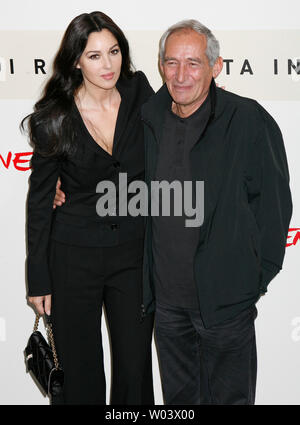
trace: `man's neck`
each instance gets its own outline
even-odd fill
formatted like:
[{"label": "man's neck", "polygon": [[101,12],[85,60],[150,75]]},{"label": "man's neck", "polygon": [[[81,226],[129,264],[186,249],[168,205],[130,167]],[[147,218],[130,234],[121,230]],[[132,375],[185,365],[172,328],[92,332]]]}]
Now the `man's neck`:
[{"label": "man's neck", "polygon": [[177,115],[182,118],[186,118],[193,114],[194,112],[200,108],[206,99],[208,95],[209,91],[205,96],[198,101],[194,103],[188,105],[184,105],[176,103],[177,102],[172,101],[172,105],[171,107],[173,112]]}]

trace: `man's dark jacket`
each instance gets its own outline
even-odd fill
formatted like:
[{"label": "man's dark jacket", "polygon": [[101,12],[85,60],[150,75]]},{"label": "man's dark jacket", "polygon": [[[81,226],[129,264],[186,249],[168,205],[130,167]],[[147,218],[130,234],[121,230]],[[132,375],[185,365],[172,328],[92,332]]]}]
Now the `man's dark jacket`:
[{"label": "man's dark jacket", "polygon": [[[193,181],[204,181],[204,221],[200,229],[199,241],[194,260],[194,275],[198,294],[201,316],[207,328],[230,319],[257,301],[262,293],[267,292],[267,285],[282,267],[292,207],[287,160],[280,129],[272,117],[254,100],[242,97],[216,87],[213,79],[210,87],[211,105],[211,113],[207,126],[190,153],[190,164]],[[171,107],[172,100],[165,84],[142,108],[142,118],[144,122],[146,169],[146,181],[149,187],[155,178],[156,168],[166,109]],[[152,236],[151,215],[147,217],[144,268],[143,308],[145,314],[155,309],[155,291],[153,278]]]}]

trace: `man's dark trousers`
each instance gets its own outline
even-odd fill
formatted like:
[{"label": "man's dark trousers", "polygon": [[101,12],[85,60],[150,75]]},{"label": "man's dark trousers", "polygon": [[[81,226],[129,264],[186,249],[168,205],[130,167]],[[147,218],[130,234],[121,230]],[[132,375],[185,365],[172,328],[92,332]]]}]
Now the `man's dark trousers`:
[{"label": "man's dark trousers", "polygon": [[164,399],[166,405],[196,405],[201,404],[234,405],[254,405],[255,395],[257,364],[255,331],[254,322],[257,315],[255,304],[234,318],[208,329],[204,328],[199,310],[180,308],[164,305],[158,303],[156,307],[155,328]]}]

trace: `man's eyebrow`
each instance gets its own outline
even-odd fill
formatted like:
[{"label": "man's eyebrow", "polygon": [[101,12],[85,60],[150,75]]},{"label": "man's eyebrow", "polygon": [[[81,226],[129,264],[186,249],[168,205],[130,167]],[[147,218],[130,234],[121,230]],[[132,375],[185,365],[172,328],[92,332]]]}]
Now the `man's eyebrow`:
[{"label": "man's eyebrow", "polygon": [[[202,60],[199,58],[194,58],[190,57],[186,59],[189,61],[198,62],[198,63],[202,63]],[[165,57],[164,61],[169,61],[173,60],[177,61],[178,59],[174,57]]]},{"label": "man's eyebrow", "polygon": [[167,55],[164,59],[165,61],[174,60],[178,60],[174,57],[167,57]]},{"label": "man's eyebrow", "polygon": [[186,58],[190,61],[201,63],[203,61],[199,58],[197,57],[195,58]]},{"label": "man's eyebrow", "polygon": [[[87,54],[90,53],[101,53],[101,51],[99,50],[91,50],[86,52]],[[118,43],[115,44],[111,47],[108,49],[108,51],[112,49],[117,46],[118,46]]]}]

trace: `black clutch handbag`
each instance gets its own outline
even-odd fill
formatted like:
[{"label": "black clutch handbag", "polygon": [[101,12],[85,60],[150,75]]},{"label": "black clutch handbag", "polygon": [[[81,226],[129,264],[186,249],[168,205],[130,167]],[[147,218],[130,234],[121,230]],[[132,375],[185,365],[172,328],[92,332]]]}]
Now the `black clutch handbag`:
[{"label": "black clutch handbag", "polygon": [[62,392],[64,376],[63,371],[59,366],[59,364],[55,347],[52,329],[51,317],[45,314],[47,336],[51,346],[47,342],[41,332],[37,331],[40,317],[37,313],[33,331],[28,341],[25,351],[25,358],[28,372],[31,372],[33,376],[40,386],[45,395],[48,395],[52,402],[56,399],[60,399],[62,396]]}]

